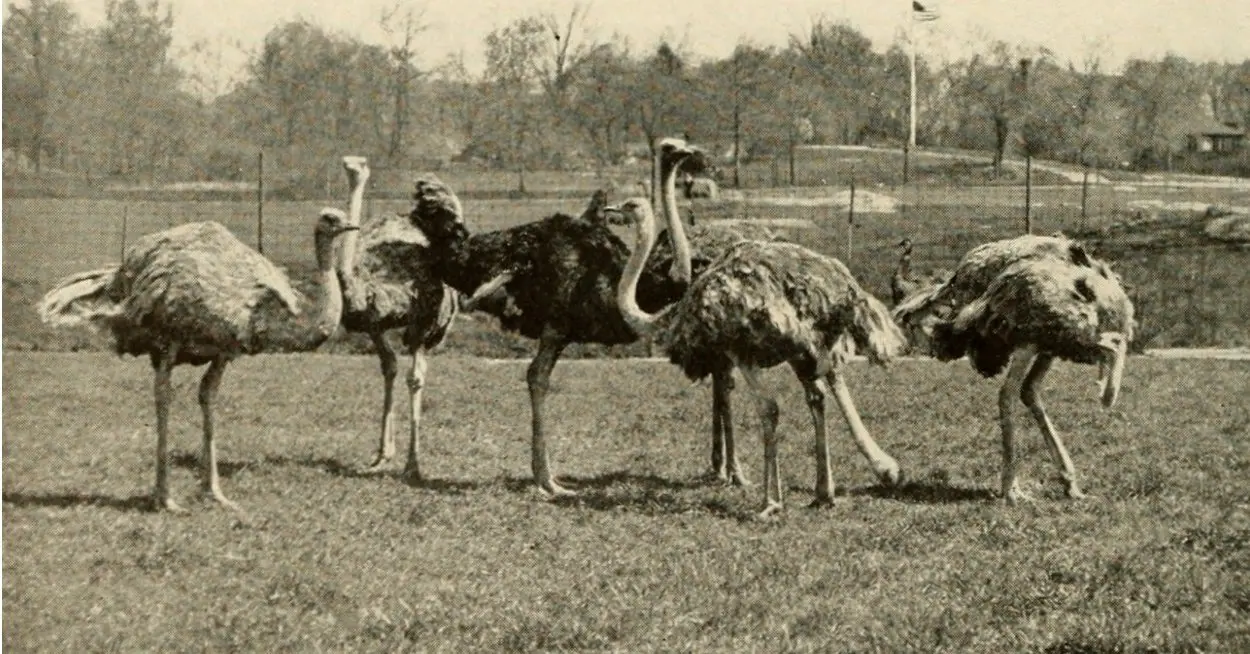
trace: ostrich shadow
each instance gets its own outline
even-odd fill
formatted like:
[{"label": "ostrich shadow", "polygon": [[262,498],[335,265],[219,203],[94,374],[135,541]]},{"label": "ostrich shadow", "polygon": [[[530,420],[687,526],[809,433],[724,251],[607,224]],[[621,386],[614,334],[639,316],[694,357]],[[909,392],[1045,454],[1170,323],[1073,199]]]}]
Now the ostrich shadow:
[{"label": "ostrich shadow", "polygon": [[26,492],[4,492],[2,498],[4,504],[19,508],[33,507],[38,508],[102,507],[125,512],[151,512],[153,507],[151,494],[138,494],[123,498],[91,493],[48,493]]},{"label": "ostrich shadow", "polygon": [[944,482],[935,482],[926,480],[910,481],[905,480],[901,486],[893,487],[878,484],[869,486],[840,489],[837,494],[852,497],[869,497],[881,499],[891,499],[906,503],[923,504],[947,504],[991,501],[998,496],[989,489],[954,486]]},{"label": "ostrich shadow", "polygon": [[[635,513],[645,515],[709,514],[717,517],[743,521],[751,518],[718,498],[699,497],[686,491],[715,487],[717,482],[710,481],[704,476],[687,479],[672,479],[653,474],[642,474],[620,470],[587,476],[561,476],[559,480],[579,494],[551,498],[550,502],[556,506],[572,508],[584,508],[598,511]],[[531,477],[505,479],[507,489],[516,493],[533,492],[534,483]]]}]

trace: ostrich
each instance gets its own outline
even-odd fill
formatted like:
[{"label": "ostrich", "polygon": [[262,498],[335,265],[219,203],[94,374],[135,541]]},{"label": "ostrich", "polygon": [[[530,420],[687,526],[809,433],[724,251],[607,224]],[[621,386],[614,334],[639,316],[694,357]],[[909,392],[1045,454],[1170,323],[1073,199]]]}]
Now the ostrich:
[{"label": "ostrich", "polygon": [[896,245],[901,249],[900,258],[891,279],[891,288],[893,304],[897,306],[903,303],[906,299],[926,290],[939,286],[949,278],[949,273],[940,269],[931,271],[929,277],[919,276],[912,276],[911,271],[911,257],[913,250],[913,245],[909,238],[905,238]]},{"label": "ostrich", "polygon": [[[759,517],[767,517],[782,509],[782,491],[777,459],[778,402],[760,384],[758,371],[788,362],[804,387],[816,437],[817,475],[814,506],[832,503],[833,494],[824,410],[826,398],[832,391],[860,451],[869,459],[881,481],[895,485],[900,479],[898,463],[876,444],[858,415],[840,370],[841,358],[833,349],[847,335],[876,363],[883,365],[906,346],[902,332],[891,320],[885,306],[859,286],[843,263],[792,243],[744,241],[709,266],[681,298],[658,313],[648,313],[638,306],[637,284],[656,240],[655,218],[644,200],[634,198],[608,210],[620,211],[636,224],[637,242],[618,285],[617,300],[623,316],[636,333],[657,335],[672,359],[693,380],[710,374],[703,361],[723,356],[741,371],[758,402],[765,449],[765,505]],[[682,230],[681,221],[669,221],[675,235]]]},{"label": "ostrich", "polygon": [[379,471],[389,464],[395,455],[393,427],[394,386],[398,371],[396,351],[384,335],[389,331],[404,328],[403,341],[412,359],[408,383],[410,402],[409,447],[403,475],[411,480],[420,479],[418,459],[422,396],[427,370],[427,353],[443,341],[457,313],[456,293],[444,285],[430,266],[426,237],[402,216],[384,215],[361,224],[363,198],[370,171],[365,157],[349,156],[342,160],[350,181],[349,221],[362,229],[343,238],[337,273],[344,290],[343,326],[346,330],[368,334],[379,357],[384,384],[380,440],[375,460],[365,471]]},{"label": "ostrich", "polygon": [[203,415],[202,490],[221,505],[238,510],[222,493],[217,470],[213,407],[226,365],[238,356],[277,351],[306,351],[315,349],[334,333],[340,322],[344,302],[335,268],[340,235],[358,229],[337,209],[323,209],[315,228],[317,284],[311,298],[297,293],[283,272],[216,222],[189,223],[139,238],[126,252],[121,266],[71,275],[45,295],[37,306],[41,320],[57,327],[85,323],[113,332],[117,354],[148,355],[154,370],[157,439],[155,488],[152,497],[155,510],[183,511],[169,493],[167,441],[172,369],[178,364],[209,365],[199,387],[199,402]]},{"label": "ostrich", "polygon": [[[509,229],[470,236],[453,194],[432,175],[416,181],[416,205],[410,218],[429,238],[445,283],[466,293],[484,287],[502,287],[507,303],[484,297],[480,308],[499,317],[502,328],[539,340],[538,350],[526,373],[531,402],[532,469],[537,486],[550,496],[574,494],[554,480],[546,445],[544,406],[553,367],[568,343],[622,344],[637,341],[637,335],[622,319],[613,294],[629,252],[626,246],[591,209],[578,218],[560,214]],[[639,282],[640,303],[657,309],[680,296],[692,275],[690,244],[683,231],[675,241],[676,256],[658,257]],[[714,426],[721,426],[713,450],[714,465],[722,461],[723,476],[737,483],[745,483],[734,457],[727,396],[729,376],[714,378],[714,408]],[[675,204],[675,176],[680,166],[693,159],[697,165],[700,152],[673,138],[662,143],[665,198]],[[732,244],[742,239],[715,232],[716,243]],[[710,356],[704,365],[719,370],[720,360]]]},{"label": "ostrich", "polygon": [[1045,237],[1026,236],[984,244],[967,253],[947,283],[925,295],[912,298],[895,310],[895,316],[939,359],[947,362],[968,354],[974,368],[988,378],[1008,369],[999,397],[1000,425],[1003,443],[1001,489],[1003,499],[1011,503],[1029,499],[1017,483],[1014,450],[1013,398],[1018,395],[1031,413],[1062,472],[1068,498],[1084,498],[1069,455],[1048,416],[1040,397],[1041,382],[1056,358],[1100,365],[1101,403],[1110,408],[1118,398],[1126,351],[1135,327],[1133,306],[1118,278],[1105,263],[1092,258],[1081,245],[1060,235]]},{"label": "ostrich", "polygon": [[895,306],[899,305],[907,298],[923,289],[925,285],[924,280],[911,277],[910,270],[911,257],[913,246],[909,238],[905,238],[897,244],[902,249],[896,269],[891,278],[892,299]]}]

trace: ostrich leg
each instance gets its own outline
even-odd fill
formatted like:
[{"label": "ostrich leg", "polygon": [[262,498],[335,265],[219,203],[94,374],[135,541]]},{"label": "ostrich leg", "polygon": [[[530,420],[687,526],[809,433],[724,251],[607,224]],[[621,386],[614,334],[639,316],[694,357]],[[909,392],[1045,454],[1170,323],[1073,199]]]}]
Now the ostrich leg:
[{"label": "ostrich leg", "polygon": [[393,432],[393,403],[394,387],[398,369],[396,352],[386,339],[383,332],[376,331],[369,334],[379,358],[384,385],[381,434],[377,453],[374,462],[364,470],[370,473],[379,471],[392,460],[395,454],[395,446]]},{"label": "ostrich leg", "polygon": [[734,385],[732,374],[733,364],[727,361],[712,374],[713,417],[712,469],[717,478],[737,486],[750,486],[749,482],[742,471],[737,457],[734,436],[734,429],[732,420],[731,395]]},{"label": "ostrich leg", "polygon": [[1003,499],[1009,503],[1031,500],[1030,496],[1019,488],[1016,476],[1016,459],[1014,445],[1014,424],[1012,414],[1015,399],[1020,396],[1026,378],[1037,356],[1037,350],[1031,346],[1017,350],[1012,356],[1009,369],[999,395],[1000,425],[1002,437],[1002,456],[1001,489]]},{"label": "ostrich leg", "polygon": [[543,492],[551,496],[569,496],[577,494],[561,486],[556,482],[551,472],[544,430],[544,406],[549,387],[549,380],[556,362],[567,343],[564,336],[547,327],[543,332],[539,341],[538,352],[527,369],[527,383],[529,388],[532,411],[532,469],[535,482]]},{"label": "ostrich leg", "polygon": [[211,362],[201,381],[199,392],[199,401],[203,415],[203,436],[201,462],[203,468],[201,482],[202,492],[225,507],[236,511],[240,508],[225,497],[220,488],[217,464],[217,456],[214,435],[213,407],[228,359],[219,356]]},{"label": "ostrich leg", "polygon": [[422,478],[419,462],[420,444],[419,430],[420,426],[422,409],[422,392],[425,385],[428,364],[424,347],[419,346],[412,349],[412,364],[408,381],[408,385],[410,397],[410,424],[409,445],[407,459],[404,470],[404,477],[410,482],[419,482]]},{"label": "ostrich leg", "polygon": [[765,519],[782,510],[782,484],[779,472],[777,427],[779,419],[779,407],[774,397],[764,389],[759,379],[759,371],[756,367],[739,365],[738,367],[757,401],[757,406],[761,423],[761,432],[764,449],[765,468],[764,475],[765,506],[756,517]]},{"label": "ostrich leg", "polygon": [[801,378],[807,404],[812,417],[815,435],[816,477],[815,495],[811,507],[829,506],[833,504],[834,492],[831,469],[831,460],[826,428],[825,405],[828,389],[825,381],[820,378]]},{"label": "ostrich leg", "polygon": [[175,513],[187,512],[171,498],[168,481],[168,426],[169,410],[172,393],[172,370],[178,349],[176,345],[170,344],[162,354],[153,354],[151,358],[154,371],[154,391],[156,414],[157,446],[156,455],[156,478],[152,501],[155,511],[165,510]]},{"label": "ostrich leg", "polygon": [[1040,354],[1024,379],[1020,395],[1022,401],[1029,410],[1042,433],[1056,463],[1061,469],[1067,496],[1073,499],[1081,499],[1087,496],[1079,488],[1075,469],[1069,454],[1048,416],[1041,399],[1041,383],[1053,362],[1053,357],[1046,354]]},{"label": "ostrich leg", "polygon": [[865,426],[856,408],[841,372],[836,367],[826,375],[826,380],[831,388],[835,398],[858,449],[868,460],[881,483],[891,486],[897,486],[901,483],[902,477],[897,461],[880,447],[872,437]]}]

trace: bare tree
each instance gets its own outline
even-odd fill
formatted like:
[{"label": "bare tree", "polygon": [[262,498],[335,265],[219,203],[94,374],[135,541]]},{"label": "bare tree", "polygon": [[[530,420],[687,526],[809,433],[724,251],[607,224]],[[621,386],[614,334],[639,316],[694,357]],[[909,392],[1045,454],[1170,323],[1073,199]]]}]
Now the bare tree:
[{"label": "bare tree", "polygon": [[409,125],[410,103],[414,83],[423,75],[416,64],[415,42],[418,36],[430,27],[424,22],[425,7],[404,6],[397,0],[382,10],[381,26],[394,43],[389,50],[392,69],[390,88],[393,112],[391,116],[389,137],[387,141],[387,160],[393,163],[402,157],[405,143],[404,139]]},{"label": "bare tree", "polygon": [[496,91],[498,105],[494,108],[500,121],[499,127],[507,131],[500,140],[505,144],[510,158],[518,173],[518,192],[526,193],[525,178],[527,158],[539,117],[534,104],[533,92],[537,84],[535,63],[543,50],[548,26],[540,19],[531,17],[519,19],[502,28],[492,31],[486,38],[486,76]]}]

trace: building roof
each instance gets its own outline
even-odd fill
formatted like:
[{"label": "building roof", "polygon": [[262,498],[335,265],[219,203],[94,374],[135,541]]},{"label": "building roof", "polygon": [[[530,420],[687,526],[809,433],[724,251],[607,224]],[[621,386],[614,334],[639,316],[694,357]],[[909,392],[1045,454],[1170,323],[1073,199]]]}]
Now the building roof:
[{"label": "building roof", "polygon": [[1244,137],[1246,135],[1243,130],[1225,125],[1209,117],[1195,121],[1187,131],[1190,134],[1208,136]]}]

